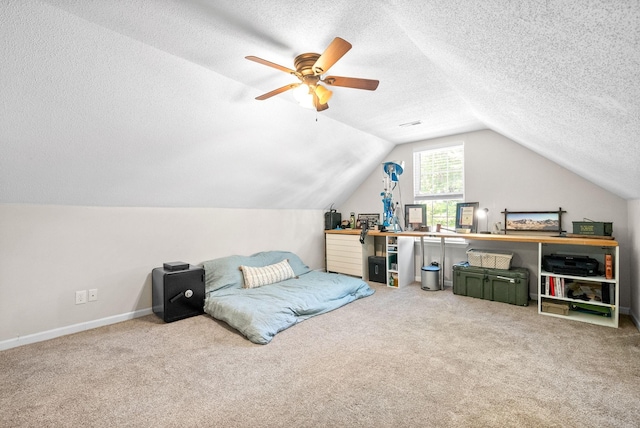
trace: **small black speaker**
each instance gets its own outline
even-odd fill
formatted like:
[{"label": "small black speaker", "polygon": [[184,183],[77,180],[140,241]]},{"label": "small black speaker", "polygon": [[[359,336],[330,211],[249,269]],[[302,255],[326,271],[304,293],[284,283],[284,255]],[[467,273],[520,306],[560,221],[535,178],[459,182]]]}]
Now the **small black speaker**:
[{"label": "small black speaker", "polygon": [[325,230],[332,230],[337,228],[341,223],[341,213],[336,212],[335,210],[331,210],[331,211],[325,213]]}]

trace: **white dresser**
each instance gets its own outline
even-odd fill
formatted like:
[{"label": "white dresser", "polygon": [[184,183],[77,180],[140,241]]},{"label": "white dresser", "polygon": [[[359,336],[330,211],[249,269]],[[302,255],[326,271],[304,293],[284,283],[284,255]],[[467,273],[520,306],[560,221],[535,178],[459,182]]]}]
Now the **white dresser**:
[{"label": "white dresser", "polygon": [[374,237],[367,235],[363,245],[360,241],[360,234],[352,233],[326,233],[326,268],[328,272],[342,273],[355,276],[368,280],[368,257],[375,254],[374,243]]}]

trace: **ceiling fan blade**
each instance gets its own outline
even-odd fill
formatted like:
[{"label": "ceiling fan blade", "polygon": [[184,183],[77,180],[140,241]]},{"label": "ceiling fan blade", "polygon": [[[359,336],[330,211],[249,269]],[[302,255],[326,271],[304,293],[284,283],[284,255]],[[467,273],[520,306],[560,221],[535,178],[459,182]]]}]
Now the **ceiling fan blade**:
[{"label": "ceiling fan blade", "polygon": [[271,97],[279,94],[288,90],[294,89],[300,85],[300,83],[296,83],[292,84],[289,84],[269,92],[255,98],[257,100],[265,100]]},{"label": "ceiling fan blade", "polygon": [[314,92],[312,92],[313,96],[313,102],[315,107],[318,112],[323,111],[329,108],[328,103],[321,104],[318,95]]},{"label": "ceiling fan blade", "polygon": [[316,61],[312,68],[313,72],[317,75],[324,74],[347,52],[351,49],[352,45],[342,38],[336,37]]},{"label": "ceiling fan blade", "polygon": [[269,61],[263,59],[258,57],[252,56],[246,56],[245,58],[251,61],[257,62],[257,63],[265,65],[290,74],[295,75],[297,76],[297,72],[294,70],[288,68]]},{"label": "ceiling fan blade", "polygon": [[365,79],[359,78],[344,77],[338,76],[326,76],[322,81],[328,85],[346,87],[358,89],[370,90],[372,91],[377,89],[379,82],[378,80]]}]

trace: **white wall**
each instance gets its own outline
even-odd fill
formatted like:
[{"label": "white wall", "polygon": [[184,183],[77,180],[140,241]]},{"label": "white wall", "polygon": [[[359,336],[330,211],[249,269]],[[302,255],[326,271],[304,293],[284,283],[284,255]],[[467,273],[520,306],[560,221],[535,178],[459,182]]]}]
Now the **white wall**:
[{"label": "white wall", "polygon": [[[463,141],[465,145],[465,201],[479,202],[480,206],[489,209],[489,224],[504,220],[502,212],[505,208],[512,211],[541,211],[563,209],[562,225],[565,230],[572,231],[572,221],[581,221],[586,218],[598,221],[612,221],[614,234],[620,245],[620,298],[622,311],[628,311],[631,303],[631,289],[637,290],[637,278],[632,284],[630,277],[630,262],[631,247],[627,201],[610,193],[560,166],[493,131],[485,130],[397,146],[384,160],[405,160],[405,170],[400,179],[400,192],[394,192],[394,201],[401,199],[402,204],[413,203],[413,151]],[[381,197],[383,174],[381,165],[362,184],[351,197],[337,208],[344,214],[353,211],[357,213],[382,213]],[[533,297],[537,296],[537,247],[532,244],[519,244],[512,247],[515,254],[512,265],[526,267],[531,271],[530,292]],[[504,244],[471,242],[469,246],[447,246],[446,280],[450,279],[451,263],[466,260],[466,248],[504,248]],[[434,252],[438,248],[428,248]]]},{"label": "white wall", "polygon": [[630,282],[636,286],[631,287],[630,300],[631,314],[637,327],[640,329],[640,226],[637,221],[640,217],[640,200],[633,200],[628,202],[628,211],[630,234]]},{"label": "white wall", "polygon": [[[31,342],[150,312],[151,304],[151,270],[164,262],[179,261],[197,264],[210,259],[235,254],[248,255],[263,250],[286,250],[295,252],[313,269],[324,268],[323,212],[319,210],[178,209],[174,208],[120,208],[14,205],[0,205],[0,349]],[[98,288],[98,301],[75,305],[75,291]]]},{"label": "white wall", "polygon": [[[250,254],[258,251],[277,249],[294,251],[313,269],[324,268],[323,212],[316,210],[272,210],[183,208],[120,208],[20,205],[0,205],[0,350],[6,348],[150,312],[151,302],[150,271],[167,261],[183,261],[196,264],[209,259],[234,254]],[[510,210],[553,210],[561,207],[568,212],[563,219],[564,228],[571,228],[571,220],[580,220],[584,217],[614,223],[614,234],[620,243],[621,301],[622,310],[630,308],[637,321],[640,311],[639,273],[640,257],[640,231],[634,220],[640,217],[640,200],[626,202],[492,131],[481,131],[398,146],[385,159],[405,160],[406,168],[400,182],[403,203],[411,203],[413,192],[412,154],[414,149],[459,141],[465,141],[466,165],[466,199],[489,208],[490,222],[502,220],[499,212],[506,208]],[[346,216],[351,211],[358,213],[381,213],[382,167],[376,169],[338,209]],[[514,265],[526,266],[535,274],[537,250],[527,243],[514,246]],[[450,264],[465,259],[467,246],[448,246],[445,273],[450,274]],[[98,301],[80,305],[74,303],[75,291],[98,288]],[[439,246],[428,246],[428,261],[437,259]],[[531,294],[535,295],[536,276],[532,277]]]}]

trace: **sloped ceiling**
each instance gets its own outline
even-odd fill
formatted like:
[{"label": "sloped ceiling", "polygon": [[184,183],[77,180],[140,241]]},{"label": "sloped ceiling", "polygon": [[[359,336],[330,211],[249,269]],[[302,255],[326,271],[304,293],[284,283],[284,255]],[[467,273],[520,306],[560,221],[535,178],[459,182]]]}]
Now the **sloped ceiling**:
[{"label": "sloped ceiling", "polygon": [[[109,0],[4,1],[0,6],[0,144],[0,202],[111,206],[159,206],[326,209],[331,203],[340,203],[374,170],[395,145],[486,128],[502,134],[624,198],[640,199],[640,86],[640,5],[637,1],[591,2],[435,1],[337,1]],[[288,92],[261,102],[254,97],[294,81],[291,75],[243,59],[251,54],[293,69],[293,57],[304,52],[322,52],[336,35],[348,40],[354,46],[331,70],[329,74],[379,79],[380,87],[374,92],[335,87],[329,110],[320,113],[300,108]],[[420,120],[417,126],[399,125]]]}]

